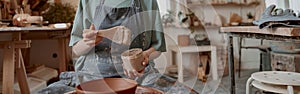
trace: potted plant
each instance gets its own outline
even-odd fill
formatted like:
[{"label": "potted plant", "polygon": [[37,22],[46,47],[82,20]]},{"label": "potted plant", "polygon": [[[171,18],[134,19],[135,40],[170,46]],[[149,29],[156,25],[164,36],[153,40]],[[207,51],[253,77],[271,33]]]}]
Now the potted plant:
[{"label": "potted plant", "polygon": [[43,18],[47,21],[49,21],[50,24],[61,23],[72,23],[74,19],[76,11],[75,10],[71,5],[67,4],[56,3],[52,5],[51,5],[48,10],[47,10],[43,13],[42,14]]}]

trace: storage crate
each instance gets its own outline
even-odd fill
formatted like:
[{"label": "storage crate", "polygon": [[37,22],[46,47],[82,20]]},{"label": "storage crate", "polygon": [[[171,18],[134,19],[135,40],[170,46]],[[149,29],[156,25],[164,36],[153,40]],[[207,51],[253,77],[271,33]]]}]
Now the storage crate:
[{"label": "storage crate", "polygon": [[43,67],[40,68],[40,69],[28,74],[28,76],[37,78],[41,79],[45,81],[49,81],[49,80],[58,76],[58,74],[57,70],[43,66]]},{"label": "storage crate", "polygon": [[[48,87],[46,85],[46,81],[44,81],[44,80],[32,77],[28,77],[27,79],[30,91],[30,94],[34,94],[38,91],[42,89]],[[14,85],[14,94],[21,94],[20,87],[19,89],[19,84],[17,83],[15,84]]]}]

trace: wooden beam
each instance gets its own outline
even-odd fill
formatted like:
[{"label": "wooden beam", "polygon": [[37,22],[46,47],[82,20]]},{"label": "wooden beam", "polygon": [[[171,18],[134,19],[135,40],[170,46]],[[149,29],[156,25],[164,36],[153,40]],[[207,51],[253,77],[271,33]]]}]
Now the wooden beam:
[{"label": "wooden beam", "polygon": [[31,40],[24,40],[20,41],[1,41],[0,44],[0,48],[3,48],[1,49],[6,48],[5,46],[10,43],[13,43],[15,48],[30,48]]},{"label": "wooden beam", "polygon": [[9,43],[11,44],[5,45],[6,47],[3,51],[3,79],[2,94],[11,94],[15,93],[13,91],[14,78],[15,68],[15,54],[14,56],[15,51],[13,43]]},{"label": "wooden beam", "polygon": [[66,59],[67,61],[66,57],[67,59],[66,52],[67,47],[66,49],[66,47],[67,43],[66,45],[66,40],[64,39],[58,39],[59,44],[59,48],[60,48],[58,53],[60,53],[57,55],[61,55],[59,57],[59,62],[60,62],[59,66],[60,64],[59,73],[66,71],[66,70],[67,66],[66,68],[68,60],[67,62]]},{"label": "wooden beam", "polygon": [[17,79],[19,83],[20,91],[21,89],[21,94],[30,94],[29,85],[28,86],[27,76],[25,68],[23,59],[22,54],[20,49],[16,49],[16,59],[17,57],[16,64],[16,68],[15,66],[16,70],[16,73]]}]

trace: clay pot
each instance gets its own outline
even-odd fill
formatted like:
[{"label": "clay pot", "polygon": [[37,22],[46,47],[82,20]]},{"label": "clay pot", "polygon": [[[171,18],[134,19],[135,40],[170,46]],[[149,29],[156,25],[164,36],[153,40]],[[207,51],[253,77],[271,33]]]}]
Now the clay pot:
[{"label": "clay pot", "polygon": [[144,69],[144,65],[143,67],[142,63],[144,59],[143,53],[142,49],[138,48],[133,48],[135,49],[131,49],[126,51],[121,54],[121,57],[123,61],[124,67],[127,70],[133,70],[140,71]]},{"label": "clay pot", "polygon": [[190,45],[190,39],[189,35],[178,35],[178,45],[181,46],[186,46]]},{"label": "clay pot", "polygon": [[137,82],[133,80],[122,78],[103,78],[105,79],[101,79],[89,81],[79,84],[81,85],[76,86],[76,93],[79,94],[134,94],[136,90],[137,86]]}]

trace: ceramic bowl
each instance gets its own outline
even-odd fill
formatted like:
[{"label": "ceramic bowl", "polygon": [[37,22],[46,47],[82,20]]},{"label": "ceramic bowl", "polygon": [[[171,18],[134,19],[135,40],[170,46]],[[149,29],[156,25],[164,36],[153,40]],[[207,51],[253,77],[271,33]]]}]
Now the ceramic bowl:
[{"label": "ceramic bowl", "polygon": [[136,90],[137,86],[137,82],[136,81],[124,78],[105,78],[103,79],[93,80],[82,83],[80,85],[76,86],[76,93],[79,94],[134,94]]}]

